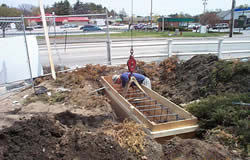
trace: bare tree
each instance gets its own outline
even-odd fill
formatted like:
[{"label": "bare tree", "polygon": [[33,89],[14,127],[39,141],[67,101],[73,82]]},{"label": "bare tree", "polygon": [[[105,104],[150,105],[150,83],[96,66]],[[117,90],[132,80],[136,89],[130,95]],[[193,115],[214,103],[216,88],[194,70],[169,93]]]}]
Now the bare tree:
[{"label": "bare tree", "polygon": [[120,11],[119,10],[119,15],[121,19],[122,19],[127,16],[127,14],[124,8]]},{"label": "bare tree", "polygon": [[200,23],[203,25],[209,25],[210,27],[214,25],[220,21],[220,18],[218,17],[216,12],[207,12],[203,14],[200,16]]},{"label": "bare tree", "polygon": [[18,7],[20,11],[21,11],[23,15],[28,16],[30,16],[33,8],[37,8],[35,6],[28,4],[20,4]]}]

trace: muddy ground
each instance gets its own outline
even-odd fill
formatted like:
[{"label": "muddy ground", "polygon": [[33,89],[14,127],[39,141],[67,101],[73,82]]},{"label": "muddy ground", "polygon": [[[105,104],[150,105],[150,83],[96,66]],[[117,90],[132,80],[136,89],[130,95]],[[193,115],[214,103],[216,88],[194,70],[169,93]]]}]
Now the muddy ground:
[{"label": "muddy ground", "polygon": [[[123,122],[118,120],[119,119],[112,110],[109,100],[102,91],[96,92],[91,92],[102,86],[99,81],[100,76],[116,74],[126,71],[126,66],[113,67],[109,67],[97,65],[88,65],[86,68],[78,69],[72,72],[58,74],[56,82],[49,77],[45,77],[36,79],[36,90],[39,95],[35,95],[32,89],[27,89],[10,95],[1,99],[0,110],[1,114],[0,133],[0,159],[18,160],[27,159],[70,159],[74,160],[89,159],[165,159],[169,160],[192,159],[196,160],[213,159],[236,159],[238,156],[217,142],[211,141],[203,141],[196,139],[185,139],[175,138],[160,144],[144,133],[142,127],[128,120]],[[176,58],[167,59],[159,64],[154,63],[148,64],[139,61],[138,65],[137,72],[147,75],[151,79],[152,83],[153,89],[178,104],[185,103],[213,94],[217,94],[220,92],[246,92],[248,87],[244,87],[250,71],[248,70],[237,70],[237,66],[242,64],[239,62],[232,62],[231,68],[227,69],[234,74],[230,74],[231,80],[225,79],[224,74],[228,74],[228,70],[222,69],[218,65],[218,59],[214,56],[210,55],[208,56],[197,56],[188,61],[180,64]]]}]

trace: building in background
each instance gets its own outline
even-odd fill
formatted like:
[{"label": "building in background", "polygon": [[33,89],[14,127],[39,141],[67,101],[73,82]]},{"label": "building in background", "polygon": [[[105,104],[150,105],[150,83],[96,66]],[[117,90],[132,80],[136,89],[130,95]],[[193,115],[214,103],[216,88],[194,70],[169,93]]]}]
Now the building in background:
[{"label": "building in background", "polygon": [[[165,18],[160,18],[156,21],[158,21],[158,30],[162,30],[162,26],[164,25],[164,27],[167,31],[170,28],[188,28],[189,24],[189,23],[194,22],[194,19],[192,18],[169,18],[163,17]],[[163,23],[165,24],[162,24]]]},{"label": "building in background", "polygon": [[[234,23],[235,28],[239,28],[237,27],[243,28],[250,27],[250,7],[246,8],[239,8],[234,10],[234,15],[235,25]],[[228,24],[230,23],[231,15],[231,10],[226,10],[228,11],[223,11],[218,13],[217,15],[221,18],[221,23],[228,23]]]},{"label": "building in background", "polygon": [[[79,26],[83,25],[88,24],[90,20],[89,21],[88,17],[57,17],[55,18],[56,24],[57,25],[70,24],[79,25]],[[27,22],[28,20],[28,25],[31,26],[38,25],[42,25],[42,21],[41,18],[31,18],[29,19],[28,17]],[[48,23],[49,24],[53,24],[54,18],[46,18]],[[52,16],[52,14],[46,14],[46,16]],[[38,17],[42,17],[40,16],[35,16]]]}]

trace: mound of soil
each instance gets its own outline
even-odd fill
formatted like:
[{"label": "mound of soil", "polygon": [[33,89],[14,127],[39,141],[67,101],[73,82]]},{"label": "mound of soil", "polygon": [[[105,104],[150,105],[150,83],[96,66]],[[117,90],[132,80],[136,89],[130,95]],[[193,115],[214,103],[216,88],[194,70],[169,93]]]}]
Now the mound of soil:
[{"label": "mound of soil", "polygon": [[1,131],[0,136],[0,159],[18,160],[41,159],[66,159],[64,160],[73,159],[122,159],[135,159],[135,157],[125,149],[121,148],[118,143],[116,143],[112,137],[108,136],[101,132],[92,132],[88,129],[84,129],[79,127],[75,127],[71,129],[64,127],[53,119],[48,117],[37,117],[27,121],[15,123],[15,125],[10,128]]},{"label": "mound of soil", "polygon": [[13,160],[29,160],[34,159],[45,160],[50,159],[67,160],[72,159],[76,160],[85,159],[115,159],[113,160],[122,159],[126,160],[129,159],[141,159],[141,157],[148,159],[154,159],[154,157],[161,158],[162,154],[161,146],[149,137],[145,137],[145,150],[142,155],[139,155],[129,151],[128,148],[121,147],[114,137],[104,132],[106,130],[112,128],[115,124],[106,125],[105,121],[111,118],[103,115],[92,117],[86,117],[68,112],[64,112],[56,115],[55,118],[51,116],[42,116],[34,117],[28,120],[17,122],[11,127],[5,129],[0,132],[0,159]]},{"label": "mound of soil", "polygon": [[166,85],[161,87],[161,93],[166,97],[171,97],[172,101],[173,101],[178,104],[192,101],[208,95],[212,93],[204,93],[202,94],[200,90],[205,87],[207,87],[210,82],[210,74],[215,67],[216,63],[218,60],[217,56],[209,55],[200,56],[195,56],[189,60],[183,63],[178,65],[177,63],[176,68],[173,72],[176,74],[169,82],[168,78],[166,79],[160,79],[162,80],[161,84],[165,84],[163,83],[166,82],[168,83]]},{"label": "mound of soil", "polygon": [[[55,65],[54,67],[56,72],[69,69],[69,68],[65,66]],[[51,67],[49,66],[43,66],[43,72],[44,74],[48,74],[51,73]]]},{"label": "mound of soil", "polygon": [[206,142],[194,139],[183,139],[176,137],[167,142],[166,144],[163,144],[163,150],[165,158],[163,159],[168,160],[182,160],[186,159],[195,160],[214,159],[221,159],[219,160],[226,159],[233,159],[233,158],[230,154],[222,145],[215,143],[206,143]]},{"label": "mound of soil", "polygon": [[243,93],[249,91],[250,67],[250,62],[226,61],[218,60],[217,56],[211,55],[198,55],[185,62],[180,63],[176,57],[172,57],[167,59],[163,61],[159,64],[154,63],[148,64],[141,62],[138,63],[138,72],[147,76],[151,79],[152,83],[152,89],[169,99],[177,104],[185,103],[205,97],[218,94],[230,92]]},{"label": "mound of soil", "polygon": [[94,85],[98,86],[101,85],[97,82],[100,80],[101,76],[111,75],[116,73],[117,71],[121,71],[125,69],[121,67],[111,67],[99,65],[87,65],[86,67],[74,70],[73,72],[62,73],[58,74],[57,80],[55,81],[55,85],[64,86],[62,87],[69,88],[83,88],[85,83],[85,81],[91,81],[93,86]]},{"label": "mound of soil", "polygon": [[[36,117],[38,118],[33,118],[24,122],[17,122],[11,127],[3,130],[0,134],[0,159],[26,160],[29,159],[47,159],[51,158],[56,157],[57,152],[56,151],[56,144],[58,144],[59,140],[65,133],[65,129],[55,122],[46,117]],[[53,150],[55,155],[51,157]]]}]

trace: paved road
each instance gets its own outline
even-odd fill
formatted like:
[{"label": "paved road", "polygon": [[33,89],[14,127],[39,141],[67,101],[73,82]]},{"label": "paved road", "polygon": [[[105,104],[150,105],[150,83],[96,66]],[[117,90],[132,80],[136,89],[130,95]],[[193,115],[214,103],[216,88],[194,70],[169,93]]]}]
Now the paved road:
[{"label": "paved road", "polygon": [[[56,50],[52,44],[53,52],[53,57],[55,65],[64,65],[70,67],[82,66],[86,64],[107,64],[107,54],[106,41],[96,43],[92,42],[87,43],[74,43],[66,45],[66,51],[64,44],[57,44]],[[178,38],[173,40],[173,45],[172,49],[173,53],[179,55],[187,52],[204,53],[217,52],[218,44],[203,44],[179,45],[179,43],[188,43],[205,42],[218,43],[218,38]],[[134,43],[134,52],[135,56],[142,56],[156,54],[164,55],[168,56],[168,47],[166,39],[137,39]],[[235,37],[231,39],[225,37],[224,42],[235,41],[248,41],[248,43],[230,44],[223,44],[222,51],[241,50],[250,50],[250,31],[245,34]],[[131,42],[127,40],[121,40],[117,39],[112,41],[112,47],[111,51],[112,57],[129,56],[130,46]],[[48,65],[49,60],[48,59],[46,47],[45,45],[40,45],[40,58],[43,65]],[[223,57],[227,58],[231,56],[250,56],[250,52],[247,53],[227,54]],[[136,58],[146,61],[157,61],[161,60],[166,57],[162,57],[158,58]],[[120,59],[118,60],[113,60],[111,64],[118,64],[122,63],[126,64],[127,59]],[[190,56],[182,56],[181,59],[185,59]]]}]

